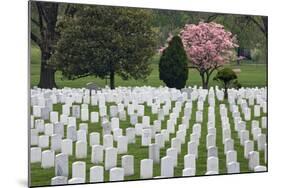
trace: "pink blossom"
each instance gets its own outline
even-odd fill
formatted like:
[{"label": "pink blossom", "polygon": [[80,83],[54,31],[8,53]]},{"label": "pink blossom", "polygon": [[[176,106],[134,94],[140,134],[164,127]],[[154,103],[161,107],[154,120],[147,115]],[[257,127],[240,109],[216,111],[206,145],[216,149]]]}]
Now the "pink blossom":
[{"label": "pink blossom", "polygon": [[197,66],[200,70],[204,71],[215,68],[226,63],[230,61],[233,56],[233,49],[238,46],[236,42],[236,37],[230,32],[225,30],[223,25],[212,22],[208,23],[201,22],[197,25],[193,24],[186,24],[183,30],[179,33],[181,38],[187,54],[193,65]]}]

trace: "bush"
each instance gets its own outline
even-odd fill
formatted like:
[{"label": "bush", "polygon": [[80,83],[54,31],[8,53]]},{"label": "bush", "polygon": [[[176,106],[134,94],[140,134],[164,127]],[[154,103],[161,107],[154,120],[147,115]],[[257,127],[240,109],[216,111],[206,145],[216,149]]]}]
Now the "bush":
[{"label": "bush", "polygon": [[188,76],[188,63],[187,56],[185,51],[180,37],[178,36],[174,36],[169,43],[168,47],[164,50],[159,63],[159,74],[160,80],[162,80],[168,87],[180,89],[185,87]]},{"label": "bush", "polygon": [[237,89],[241,87],[241,84],[238,82],[236,73],[231,69],[229,68],[225,68],[218,71],[216,76],[212,79],[220,83],[224,89],[224,98],[227,99],[228,97],[227,90],[232,87],[237,88]]}]

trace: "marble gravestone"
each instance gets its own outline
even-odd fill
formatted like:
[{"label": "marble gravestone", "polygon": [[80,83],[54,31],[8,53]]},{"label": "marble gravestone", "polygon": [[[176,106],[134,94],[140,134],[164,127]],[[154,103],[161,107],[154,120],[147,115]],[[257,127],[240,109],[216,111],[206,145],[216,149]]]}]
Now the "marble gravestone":
[{"label": "marble gravestone", "polygon": [[90,182],[103,182],[104,180],[104,170],[103,166],[94,166],[90,168]]},{"label": "marble gravestone", "polygon": [[120,181],[124,180],[124,170],[123,168],[113,167],[115,168],[111,168],[109,174],[109,181]]},{"label": "marble gravestone", "polygon": [[140,178],[143,179],[148,179],[153,177],[153,160],[149,159],[143,159],[142,161],[141,159],[140,168]]},{"label": "marble gravestone", "polygon": [[69,170],[68,167],[69,169],[68,161],[69,163],[68,156],[69,155],[63,154],[62,153],[55,156],[55,175],[58,176],[63,176],[68,177]]}]

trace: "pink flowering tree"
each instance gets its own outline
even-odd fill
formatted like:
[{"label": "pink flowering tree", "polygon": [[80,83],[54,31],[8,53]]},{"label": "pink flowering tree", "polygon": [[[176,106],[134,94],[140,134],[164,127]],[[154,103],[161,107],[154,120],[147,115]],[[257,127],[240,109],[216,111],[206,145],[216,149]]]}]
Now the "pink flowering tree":
[{"label": "pink flowering tree", "polygon": [[202,80],[202,84],[203,88],[208,88],[208,85],[211,74],[217,69],[227,63],[233,59],[235,55],[234,48],[238,46],[236,42],[236,37],[230,32],[225,30],[223,25],[218,24],[213,22],[209,23],[200,22],[198,25],[192,24],[187,24],[181,32],[180,34],[186,53],[192,64],[194,69],[198,70]]}]

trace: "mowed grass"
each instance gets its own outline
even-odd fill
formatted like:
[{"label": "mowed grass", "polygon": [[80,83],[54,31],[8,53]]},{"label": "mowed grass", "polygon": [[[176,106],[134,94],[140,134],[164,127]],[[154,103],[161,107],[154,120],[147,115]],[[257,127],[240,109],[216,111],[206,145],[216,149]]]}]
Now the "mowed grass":
[{"label": "mowed grass", "polygon": [[[242,71],[238,75],[238,79],[243,87],[262,87],[267,85],[267,64],[258,64],[248,63],[252,61],[247,61],[249,62],[244,62],[239,66],[233,63],[231,64],[225,65],[225,67],[230,67],[234,69],[239,69]],[[163,81],[159,80],[159,75],[158,66],[160,55],[155,55],[151,60],[150,64],[152,71],[146,80],[136,80],[132,79],[128,80],[123,80],[117,75],[115,85],[118,86],[140,86],[147,85],[156,87],[165,85]],[[56,73],[56,82],[59,88],[68,87],[78,88],[85,87],[87,83],[91,82],[103,88],[106,84],[106,80],[98,78],[94,76],[90,76],[82,78],[75,80],[70,80],[64,79],[58,70]],[[40,73],[40,51],[37,47],[33,46],[31,48],[31,62],[30,66],[31,86],[35,86],[39,83]],[[198,85],[199,87],[201,84],[201,78],[197,70],[193,69],[189,69],[189,77],[186,84],[188,86]],[[212,80],[216,73],[216,70],[212,75],[210,81],[210,86],[218,85],[216,84],[218,83]]]},{"label": "mowed grass", "polygon": [[[203,175],[206,173],[207,155],[206,143],[208,115],[208,105],[205,101],[204,108],[200,142],[198,149],[198,158],[196,161],[196,175]],[[128,144],[128,151],[126,155],[134,155],[134,168],[135,174],[131,176],[125,177],[125,180],[133,180],[140,179],[140,160],[148,158],[148,147],[141,146],[141,137],[137,135],[135,144]],[[216,139],[216,144],[218,148],[219,168],[219,174],[226,174],[227,171],[226,166],[226,158],[224,154],[224,146],[222,142],[222,129],[219,111],[219,104],[224,103],[228,106],[226,101],[220,102],[216,100],[215,112],[216,116],[215,124],[217,132]],[[50,185],[51,178],[55,176],[55,168],[46,169],[42,169],[40,163],[31,164],[31,186]],[[188,152],[187,145],[190,140],[190,135],[192,132],[192,127],[196,122],[196,101],[193,102],[192,114],[187,131],[185,143],[181,147],[181,152],[178,156],[178,164],[174,171],[174,176],[177,177],[182,176],[182,171],[184,168],[184,157]],[[244,149],[241,145],[237,134],[234,129],[234,123],[229,110],[228,112],[231,126],[232,138],[235,144],[234,148],[237,152],[237,161],[240,162],[240,166],[241,172],[250,172],[248,168],[248,160],[244,158]],[[73,155],[69,157],[69,179],[72,175],[72,163],[76,161],[86,161],[86,181],[89,182],[90,168],[95,165],[91,163],[91,146],[88,145],[87,151],[88,155],[86,159],[75,159],[75,143],[73,143]],[[92,132],[98,132],[102,134],[102,128],[100,123],[91,123],[90,121],[86,121],[88,124],[88,134]],[[176,134],[170,134],[170,141],[165,143],[165,148],[160,150],[160,158],[165,157],[167,148],[170,148],[170,142],[172,138],[176,137]],[[153,124],[153,121],[157,119],[157,115],[151,113],[151,108],[145,105],[145,115],[150,116],[150,123]],[[123,129],[123,135],[125,135],[126,128],[131,126],[129,122],[129,116],[127,116],[127,121],[120,121],[120,128]],[[153,176],[160,176],[161,165],[160,164],[154,164],[153,172]],[[55,104],[53,110],[62,113],[62,104]],[[183,116],[183,107],[177,122],[175,132],[176,132]],[[260,150],[260,164],[265,166],[264,159],[264,152]],[[162,123],[161,129],[166,129],[168,117],[167,115]],[[89,105],[89,112],[98,111],[98,107],[96,106]],[[118,155],[118,161],[117,166],[121,167],[121,157],[126,154]],[[262,116],[267,116],[267,114],[261,113],[261,117],[256,117],[254,118],[252,113],[253,119],[260,121]],[[109,171],[105,171],[105,181],[109,181]],[[251,121],[246,121],[246,127],[250,132]],[[262,133],[267,134],[267,130],[262,128]],[[80,119],[77,119],[77,127],[79,127]],[[255,140],[255,149],[257,152],[257,143]],[[107,103],[107,106],[113,105],[113,103]],[[114,142],[114,147],[116,147],[118,143]],[[252,134],[249,138],[253,141]],[[139,116],[138,122],[142,121]],[[251,106],[251,111],[253,112],[253,106]],[[102,135],[100,142],[102,145]],[[172,106],[176,105],[173,101]],[[66,126],[65,128],[65,136],[66,134]],[[154,143],[153,138],[151,143]],[[99,164],[103,166],[105,164]],[[47,148],[43,150],[49,149]]]},{"label": "mowed grass", "polygon": [[[226,65],[234,69],[240,69],[241,71],[238,76],[240,84],[245,87],[263,87],[267,85],[267,69],[266,64],[248,64],[242,63],[242,65],[238,66],[234,64]],[[117,75],[115,85],[118,86],[140,86],[147,85],[156,87],[166,85],[159,79],[158,64],[160,56],[156,54],[151,60],[151,64],[152,72],[145,81],[141,80],[123,80]],[[206,171],[207,155],[206,144],[208,107],[207,103],[205,103],[200,144],[198,150],[198,158],[196,162],[196,175],[204,175]],[[143,159],[148,158],[148,147],[141,146],[141,138],[136,136],[136,143],[128,145],[128,154],[135,156],[134,167],[135,173],[133,176],[125,177],[126,180],[132,180],[139,179],[140,167],[140,160]],[[40,163],[31,164],[31,185],[33,186],[50,185],[51,178],[55,176],[54,172],[54,168],[46,169],[42,169]],[[92,76],[87,77],[75,80],[67,80],[63,79],[60,72],[56,72],[56,82],[59,88],[68,87],[76,88],[85,87],[87,83],[92,82],[102,87],[106,85],[106,81]],[[226,168],[224,150],[222,140],[222,132],[219,111],[219,103],[217,100],[215,110],[216,114],[217,142],[220,174],[226,174]],[[31,52],[31,62],[30,66],[31,86],[35,86],[38,84],[40,76],[40,50],[36,47],[32,45]],[[189,128],[186,135],[186,141],[181,148],[182,152],[178,156],[178,165],[175,169],[174,176],[181,176],[184,165],[184,157],[187,153],[187,144],[190,139],[190,135],[192,131],[192,127],[195,122],[195,116],[196,108],[193,108],[192,115]],[[237,159],[240,164],[241,172],[249,172],[248,167],[248,161],[244,157],[244,148],[240,144],[238,135],[234,130],[234,123],[232,118],[230,118],[230,122],[232,131],[232,139],[234,139],[235,146],[234,146],[237,151]],[[195,69],[189,69],[189,78],[186,86],[201,85],[201,79],[198,73]],[[91,147],[88,145],[88,158],[81,160],[86,162],[87,174],[87,183],[89,180],[89,169],[95,165],[91,163]],[[100,123],[90,123],[88,120],[88,133],[95,132],[103,132]],[[153,120],[157,119],[157,115],[152,114],[150,107],[145,106],[145,115],[150,116],[151,124],[153,123]],[[125,134],[125,129],[130,126],[129,119],[128,116],[126,121],[120,121],[120,126],[123,130],[123,134]],[[160,176],[160,164],[154,164],[153,176]],[[73,162],[77,161],[74,155],[69,157],[69,178],[71,178],[71,166]],[[166,155],[166,151],[170,146],[170,142],[166,142],[165,149],[161,149],[160,154],[161,158]],[[62,105],[58,104],[54,106],[54,111],[62,112]],[[89,112],[98,111],[98,107],[89,105]],[[260,160],[261,164],[264,164],[264,152],[260,152]],[[181,124],[181,117],[183,116],[183,112],[181,112],[177,123],[176,130],[178,129],[178,125]],[[166,129],[166,122],[169,118],[165,116],[165,120],[162,123],[162,129]],[[109,181],[109,175],[108,171],[105,171],[105,181]],[[118,155],[118,166],[121,166],[121,159],[122,155]],[[211,79],[210,80],[210,87],[218,84]],[[247,129],[250,130],[250,120],[247,124]],[[262,129],[263,134],[267,133],[267,129]],[[73,144],[73,154],[75,154],[75,144]],[[175,134],[171,134],[170,139],[176,136]],[[78,119],[77,119],[77,125],[82,122]],[[257,144],[255,141],[255,150],[257,150]],[[197,103],[193,102],[193,106],[195,107]],[[262,114],[262,116],[266,116],[268,114]],[[213,77],[216,73],[215,71],[212,76]],[[228,112],[228,116],[230,117],[230,112]],[[260,120],[260,118],[252,118],[255,119]],[[138,122],[142,122],[140,118]],[[251,135],[249,139],[253,139]],[[116,142],[113,143],[116,147]],[[107,104],[108,106],[113,104]],[[252,111],[253,114],[253,106]]]}]

